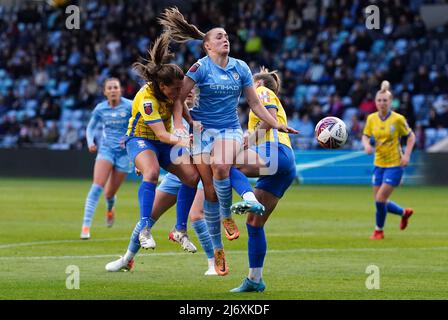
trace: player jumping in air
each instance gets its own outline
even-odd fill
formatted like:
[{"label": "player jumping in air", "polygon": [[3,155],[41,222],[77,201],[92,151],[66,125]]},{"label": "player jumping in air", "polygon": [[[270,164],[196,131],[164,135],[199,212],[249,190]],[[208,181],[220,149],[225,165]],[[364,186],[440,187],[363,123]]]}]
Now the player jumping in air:
[{"label": "player jumping in air", "polygon": [[[243,92],[251,109],[263,120],[270,124],[274,128],[287,132],[294,132],[294,130],[278,123],[261,104],[254,89],[251,71],[244,61],[229,57],[230,49],[230,43],[226,31],[222,28],[214,28],[205,33],[201,32],[197,27],[187,22],[177,8],[171,8],[165,10],[160,21],[169,31],[172,39],[177,42],[184,42],[194,39],[202,40],[206,56],[198,61],[189,69],[184,80],[181,93],[175,104],[173,116],[175,129],[181,132],[185,132],[185,128],[182,123],[183,102],[192,88],[197,85],[200,91],[199,105],[191,110],[191,119],[187,114],[186,119],[190,123],[194,120],[200,122],[203,127],[200,144],[193,148],[193,157],[203,182],[205,195],[204,208],[205,219],[213,243],[215,258],[215,268],[218,274],[222,276],[228,274],[228,266],[226,262],[221,237],[221,217],[223,222],[227,238],[231,240],[238,237],[239,232],[231,216],[230,207],[232,203],[232,188],[229,176],[232,165],[243,143],[243,136],[237,113],[237,108],[240,96]],[[246,192],[245,199],[250,212],[264,214],[264,209],[252,192]]]}]

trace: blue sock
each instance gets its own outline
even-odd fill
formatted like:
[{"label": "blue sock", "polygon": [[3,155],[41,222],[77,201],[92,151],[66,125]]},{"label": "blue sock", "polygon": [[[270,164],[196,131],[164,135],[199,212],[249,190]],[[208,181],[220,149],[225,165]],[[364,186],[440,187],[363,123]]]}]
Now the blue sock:
[{"label": "blue sock", "polygon": [[391,201],[390,201],[388,202],[387,203],[387,211],[391,213],[396,214],[400,216],[402,216],[404,213],[404,209],[395,203]]},{"label": "blue sock", "polygon": [[231,185],[235,190],[241,197],[246,193],[249,192],[253,192],[252,186],[251,185],[248,179],[241,171],[234,167],[233,166],[230,170],[230,177]]},{"label": "blue sock", "polygon": [[263,227],[256,227],[249,225],[251,224],[246,224],[248,232],[249,239],[248,240],[248,245],[249,267],[252,268],[258,268],[263,267],[264,259],[266,254],[267,246],[264,229]]},{"label": "blue sock", "polygon": [[205,219],[202,219],[192,222],[192,226],[196,233],[200,243],[208,258],[210,259],[214,257],[214,253],[213,246],[209,232],[207,228],[207,225]]},{"label": "blue sock", "polygon": [[230,180],[230,178],[227,178],[220,180],[213,178],[213,182],[216,193],[219,203],[219,210],[221,217],[226,218],[230,217],[231,215],[230,208],[232,204],[232,188]]},{"label": "blue sock", "polygon": [[139,235],[140,231],[143,229],[144,225],[140,220],[136,225],[131,236],[128,248],[128,250],[135,254],[137,253],[140,248]]},{"label": "blue sock", "polygon": [[156,184],[149,182],[143,181],[139,188],[138,195],[140,207],[140,221],[143,226],[149,226],[149,221],[151,214],[154,200],[155,196]]},{"label": "blue sock", "polygon": [[386,203],[382,202],[375,202],[376,206],[376,224],[377,228],[382,229],[383,229],[385,223],[387,212]]},{"label": "blue sock", "polygon": [[111,197],[113,198],[105,198],[106,202],[107,211],[111,211],[114,205],[116,200],[116,196]]},{"label": "blue sock", "polygon": [[87,226],[90,227],[92,223],[93,215],[94,217],[95,210],[99,201],[101,193],[103,189],[100,185],[94,184],[92,184],[85,202],[84,216],[83,221],[83,226]]},{"label": "blue sock", "polygon": [[223,247],[221,236],[221,222],[219,210],[219,202],[211,202],[204,199],[204,214],[207,226],[211,239],[214,249],[222,249]]},{"label": "blue sock", "polygon": [[187,230],[187,223],[189,214],[196,192],[197,188],[192,188],[184,184],[182,184],[179,190],[178,197],[177,196],[176,217],[177,217],[176,226],[175,226],[177,230]]}]

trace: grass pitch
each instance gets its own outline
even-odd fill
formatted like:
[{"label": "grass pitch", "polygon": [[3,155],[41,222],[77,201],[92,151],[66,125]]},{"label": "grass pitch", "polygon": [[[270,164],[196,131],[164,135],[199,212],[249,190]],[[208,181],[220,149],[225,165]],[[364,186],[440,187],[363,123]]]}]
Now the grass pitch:
[{"label": "grass pitch", "polygon": [[[399,216],[389,215],[386,222],[385,241],[372,241],[368,239],[374,227],[374,208],[370,186],[292,186],[271,217],[266,227],[268,249],[263,277],[268,287],[264,293],[234,294],[227,291],[239,284],[247,274],[247,235],[244,216],[235,216],[241,232],[240,238],[231,242],[223,240],[230,269],[227,277],[207,277],[203,275],[207,266],[206,258],[201,248],[195,255],[183,252],[178,245],[168,240],[168,233],[175,221],[174,207],[160,219],[152,231],[158,246],[155,251],[141,251],[132,272],[107,273],[104,268],[105,264],[124,254],[131,234],[139,215],[137,197],[138,183],[130,181],[124,183],[118,194],[116,224],[110,229],[106,228],[104,220],[105,204],[103,198],[99,203],[91,231],[92,239],[88,241],[79,240],[85,198],[91,183],[87,180],[10,179],[0,178],[0,299],[231,299],[446,299],[448,295],[448,187],[401,187],[394,192],[393,200],[402,205],[413,207],[415,212],[406,231],[399,231]],[[67,269],[71,264],[80,268],[80,289],[66,289]],[[370,265],[378,266],[380,274],[380,289],[366,289],[367,276],[366,268]],[[194,232],[190,226],[189,237],[200,247]]]}]

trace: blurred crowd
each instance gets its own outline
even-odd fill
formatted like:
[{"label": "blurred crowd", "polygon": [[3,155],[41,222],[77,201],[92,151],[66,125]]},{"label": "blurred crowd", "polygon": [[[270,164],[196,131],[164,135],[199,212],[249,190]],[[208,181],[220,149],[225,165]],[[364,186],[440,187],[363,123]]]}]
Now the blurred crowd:
[{"label": "blurred crowd", "polygon": [[[448,25],[428,29],[420,16],[420,7],[426,3],[444,4],[446,1],[374,1],[380,9],[381,26],[377,31],[366,29],[364,9],[373,1],[344,1],[267,0],[211,1],[198,0],[188,1],[101,0],[81,1],[56,1],[63,6],[50,6],[48,2],[20,1],[9,6],[0,4],[0,147],[41,147],[59,149],[80,149],[85,147],[85,128],[92,110],[102,99],[102,83],[109,75],[121,79],[124,97],[132,99],[142,83],[130,65],[141,57],[146,57],[148,47],[161,31],[156,19],[158,14],[168,5],[176,4],[188,19],[204,32],[215,26],[223,26],[230,36],[231,56],[245,60],[255,74],[262,65],[279,71],[282,78],[281,100],[288,114],[290,125],[300,130],[300,135],[292,137],[295,148],[308,149],[316,147],[313,137],[315,124],[326,115],[337,116],[345,121],[349,129],[350,139],[345,148],[361,149],[360,139],[366,115],[375,111],[374,98],[382,80],[390,80],[394,95],[392,109],[406,116],[417,137],[417,147],[423,149],[448,135]],[[186,71],[203,54],[200,41],[191,41],[184,45],[173,45],[172,49],[176,54],[175,62]],[[64,5],[75,4],[81,6],[80,29],[66,29],[66,16]],[[240,112],[241,122],[246,124],[248,109],[242,98]]]}]

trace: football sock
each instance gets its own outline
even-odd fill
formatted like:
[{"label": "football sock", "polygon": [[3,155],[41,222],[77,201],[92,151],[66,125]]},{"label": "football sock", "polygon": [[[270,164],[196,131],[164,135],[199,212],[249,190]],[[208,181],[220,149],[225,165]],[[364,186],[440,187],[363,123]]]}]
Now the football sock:
[{"label": "football sock", "polygon": [[136,253],[132,252],[129,250],[128,249],[124,257],[124,260],[128,262],[133,259]]},{"label": "football sock", "polygon": [[202,219],[195,221],[191,224],[196,233],[200,243],[208,259],[210,259],[214,258],[214,253],[213,246],[210,235],[208,231],[207,226],[205,219]]},{"label": "football sock", "polygon": [[376,206],[376,226],[377,230],[382,230],[384,226],[387,212],[386,203],[382,202],[375,202]]},{"label": "football sock", "polygon": [[221,217],[226,218],[230,217],[231,215],[230,208],[232,204],[232,188],[230,180],[230,178],[227,178],[220,180],[213,178],[213,182],[217,197],[218,197],[219,205],[219,210]]},{"label": "football sock", "polygon": [[387,204],[387,211],[391,213],[396,214],[400,216],[402,216],[404,213],[404,209],[395,203],[391,201],[388,201]]},{"label": "football sock", "polygon": [[[143,222],[140,220],[136,225],[131,236],[130,241],[128,247],[128,252],[134,254],[131,258],[137,253],[141,246],[140,247],[139,235],[142,229],[146,226],[151,229],[154,224],[155,224],[156,220],[149,218],[148,220]],[[127,259],[126,255],[124,259]],[[130,259],[126,260],[129,261]]]},{"label": "football sock", "polygon": [[130,252],[134,254],[134,255],[137,253],[140,248],[139,234],[143,228],[144,225],[142,221],[139,221],[136,225],[132,233],[128,247],[128,252]]},{"label": "football sock", "polygon": [[143,181],[140,186],[138,191],[138,195],[140,207],[140,221],[142,224],[142,228],[148,225],[152,210],[155,194],[156,184],[149,182]]},{"label": "football sock", "polygon": [[263,268],[261,267],[259,268],[249,268],[249,270],[248,279],[257,283],[258,283],[261,281]]},{"label": "football sock", "polygon": [[107,198],[107,197],[105,198],[106,202],[106,205],[107,211],[111,211],[115,204],[116,200],[116,196],[111,197],[113,198]]},{"label": "football sock", "polygon": [[230,178],[231,184],[232,186],[239,195],[245,200],[254,201],[258,201],[253,193],[253,191],[252,186],[251,186],[247,177],[239,170],[234,167],[233,166],[230,170]]},{"label": "football sock", "polygon": [[95,210],[99,201],[100,196],[103,189],[100,185],[96,184],[92,184],[85,202],[84,216],[83,221],[83,226],[87,226],[90,227],[92,223],[93,215],[94,217]]},{"label": "football sock", "polygon": [[106,202],[107,211],[111,211],[115,204],[116,200],[116,196],[111,197],[113,198],[107,198],[107,197],[105,198]]},{"label": "football sock", "polygon": [[211,202],[207,200],[204,200],[204,214],[207,226],[214,249],[222,249],[223,247],[221,236],[221,222],[219,210],[219,202]]},{"label": "football sock", "polygon": [[187,230],[187,223],[190,209],[192,205],[196,192],[196,188],[192,188],[184,184],[182,184],[179,190],[178,197],[177,196],[176,217],[177,219],[175,228],[178,230]]},{"label": "football sock", "polygon": [[249,236],[248,243],[249,270],[249,279],[255,282],[260,282],[262,270],[267,248],[267,244],[263,227],[256,227],[246,224]]},{"label": "football sock", "polygon": [[247,192],[243,194],[242,198],[247,201],[252,201],[259,202],[256,197],[254,193],[251,191],[249,192]]}]

